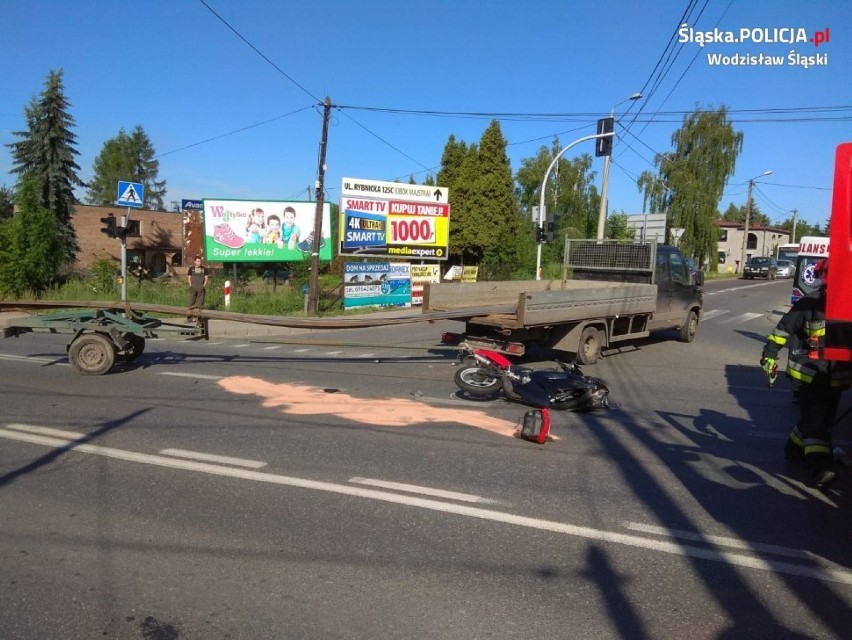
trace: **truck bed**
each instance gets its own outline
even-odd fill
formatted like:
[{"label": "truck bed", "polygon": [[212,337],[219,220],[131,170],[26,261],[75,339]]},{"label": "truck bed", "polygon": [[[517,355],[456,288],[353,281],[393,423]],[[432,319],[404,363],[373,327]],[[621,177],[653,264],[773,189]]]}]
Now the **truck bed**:
[{"label": "truck bed", "polygon": [[652,284],[607,282],[587,280],[505,281],[462,283],[458,282],[431,284],[425,288],[423,311],[456,311],[471,308],[470,319],[479,324],[511,329],[548,325],[600,317],[611,317],[631,314],[652,313],[656,310],[657,286]]}]

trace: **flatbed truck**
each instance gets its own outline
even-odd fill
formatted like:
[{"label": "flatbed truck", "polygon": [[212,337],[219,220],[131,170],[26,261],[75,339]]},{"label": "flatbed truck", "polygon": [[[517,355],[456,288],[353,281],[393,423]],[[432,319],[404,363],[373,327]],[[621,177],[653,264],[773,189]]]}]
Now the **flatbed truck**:
[{"label": "flatbed truck", "polygon": [[531,343],[575,354],[581,364],[594,364],[604,349],[649,336],[653,330],[678,329],[682,341],[691,342],[696,335],[703,305],[703,272],[693,273],[678,248],[649,242],[602,240],[566,240],[562,280],[508,281],[430,284],[424,291],[423,312],[471,310],[470,316],[453,318],[465,322],[464,334],[453,334],[448,339],[465,340],[469,345],[489,348],[508,354],[523,355]]}]

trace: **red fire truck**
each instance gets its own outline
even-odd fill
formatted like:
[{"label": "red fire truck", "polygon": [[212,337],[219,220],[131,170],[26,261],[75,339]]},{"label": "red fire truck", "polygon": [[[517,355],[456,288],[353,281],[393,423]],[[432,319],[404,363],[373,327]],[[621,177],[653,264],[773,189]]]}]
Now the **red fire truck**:
[{"label": "red fire truck", "polygon": [[837,146],[830,227],[830,264],[827,286],[826,329],[825,356],[829,359],[847,361],[852,361],[852,274],[852,212],[852,142]]}]

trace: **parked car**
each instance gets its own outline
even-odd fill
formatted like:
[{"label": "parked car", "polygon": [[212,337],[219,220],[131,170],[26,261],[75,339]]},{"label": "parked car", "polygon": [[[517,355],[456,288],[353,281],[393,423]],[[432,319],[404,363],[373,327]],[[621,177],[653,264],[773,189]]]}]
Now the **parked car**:
[{"label": "parked car", "polygon": [[777,260],[777,277],[792,278],[795,274],[795,266],[792,261],[786,260]]},{"label": "parked car", "polygon": [[743,278],[750,279],[757,277],[763,277],[772,280],[776,279],[778,268],[777,261],[772,257],[753,257],[748,260],[743,271]]}]

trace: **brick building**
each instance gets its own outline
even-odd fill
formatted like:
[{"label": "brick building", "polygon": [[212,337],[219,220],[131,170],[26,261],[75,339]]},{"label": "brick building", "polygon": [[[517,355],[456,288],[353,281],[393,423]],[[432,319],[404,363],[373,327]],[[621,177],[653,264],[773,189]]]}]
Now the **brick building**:
[{"label": "brick building", "polygon": [[[185,227],[192,228],[189,213],[186,221],[183,213],[131,209],[129,216],[129,233],[126,238],[128,266],[137,262],[150,270],[151,275],[155,276],[172,272],[172,267],[183,265],[185,238],[200,234],[185,231]],[[121,256],[120,240],[111,238],[100,231],[103,226],[101,219],[112,213],[120,224],[121,215],[127,215],[127,208],[114,206],[106,207],[76,204],[72,220],[77,234],[80,250],[77,255],[76,270],[87,270],[100,258],[111,258],[120,264]],[[198,251],[194,246],[188,249]]]}]

